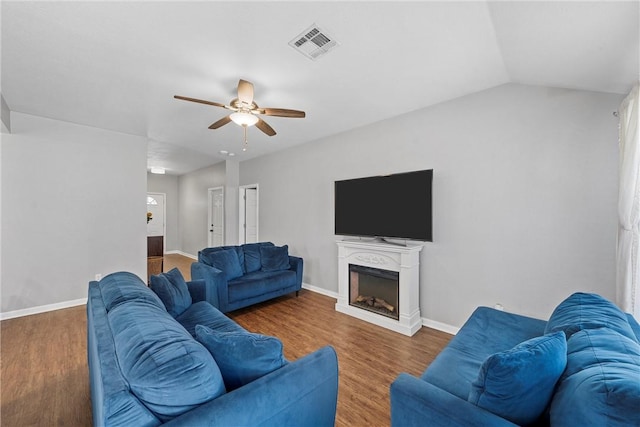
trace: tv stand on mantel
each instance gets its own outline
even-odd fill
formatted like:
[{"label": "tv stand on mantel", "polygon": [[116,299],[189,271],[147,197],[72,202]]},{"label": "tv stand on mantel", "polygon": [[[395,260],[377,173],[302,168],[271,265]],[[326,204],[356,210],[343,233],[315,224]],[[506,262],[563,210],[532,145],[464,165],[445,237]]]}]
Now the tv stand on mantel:
[{"label": "tv stand on mantel", "polygon": [[341,241],[348,242],[370,243],[377,244],[385,244],[398,246],[403,247],[408,247],[406,240],[403,242],[396,242],[388,240],[384,237],[373,237],[375,238],[365,239],[360,238],[356,239],[344,239]]}]

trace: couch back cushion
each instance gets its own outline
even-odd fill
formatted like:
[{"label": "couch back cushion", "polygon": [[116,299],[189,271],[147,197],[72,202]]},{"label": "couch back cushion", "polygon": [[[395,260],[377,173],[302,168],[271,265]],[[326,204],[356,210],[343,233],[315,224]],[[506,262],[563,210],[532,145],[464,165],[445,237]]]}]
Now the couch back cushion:
[{"label": "couch back cushion", "polygon": [[112,331],[119,366],[130,387],[132,393],[161,420],[165,422],[226,392],[220,371],[210,353],[164,310],[142,301],[132,301],[126,304],[120,304],[108,313],[108,319]]},{"label": "couch back cushion", "polygon": [[196,337],[209,351],[219,365],[226,386],[229,391],[233,390],[251,382],[283,366],[287,363],[283,355],[283,345],[278,338],[240,330],[229,332],[223,332],[201,325],[196,325]]},{"label": "couch back cushion", "polygon": [[637,342],[637,338],[627,320],[627,316],[616,306],[611,302],[597,294],[583,293],[574,293],[557,306],[553,312],[545,328],[545,333],[555,332],[560,330],[564,331],[568,339],[575,333],[584,329],[595,329],[604,327],[609,328]]},{"label": "couch back cushion", "polygon": [[558,426],[640,426],[640,344],[608,328],[599,329],[587,329],[574,333],[568,341],[568,354],[567,367],[559,383],[551,404],[550,413],[551,425]]},{"label": "couch back cushion", "polygon": [[276,246],[260,246],[261,265],[262,264],[261,270],[267,272],[287,270],[290,268],[288,249],[288,244],[280,247]]},{"label": "couch back cushion", "polygon": [[522,343],[509,350],[493,354],[484,361],[476,379],[472,384],[468,399],[472,403],[519,425],[532,424],[540,417],[551,400],[556,383],[565,369],[567,361],[566,355],[567,347],[564,333],[560,331],[549,335],[533,338]]},{"label": "couch back cushion", "polygon": [[211,266],[220,270],[224,273],[227,280],[231,280],[243,276],[243,271],[239,261],[239,258],[235,249],[223,249],[210,252],[206,255],[206,263]]},{"label": "couch back cushion", "polygon": [[178,268],[174,268],[166,273],[162,273],[158,275],[152,275],[150,279],[150,287],[158,296],[162,301],[166,309],[174,318],[183,313],[186,309],[190,307],[192,303],[192,299],[185,280]]},{"label": "couch back cushion", "polygon": [[164,310],[165,308],[163,303],[157,295],[147,287],[143,281],[137,276],[129,272],[117,272],[108,275],[101,279],[99,284],[106,310],[109,311],[121,304],[130,301],[144,301]]},{"label": "couch back cushion", "polygon": [[261,270],[262,266],[262,262],[260,249],[261,247],[274,246],[273,242],[261,242],[257,243],[253,243],[247,244],[242,245],[243,250],[245,255],[245,272],[250,273],[255,272]]},{"label": "couch back cushion", "polygon": [[238,256],[238,259],[244,273],[246,272],[244,269],[245,260],[244,255],[244,251],[242,246],[222,246],[218,247],[212,247],[203,249],[198,252],[198,261],[209,265],[208,260],[208,255],[211,253],[222,250],[226,250],[231,249],[235,250]]}]

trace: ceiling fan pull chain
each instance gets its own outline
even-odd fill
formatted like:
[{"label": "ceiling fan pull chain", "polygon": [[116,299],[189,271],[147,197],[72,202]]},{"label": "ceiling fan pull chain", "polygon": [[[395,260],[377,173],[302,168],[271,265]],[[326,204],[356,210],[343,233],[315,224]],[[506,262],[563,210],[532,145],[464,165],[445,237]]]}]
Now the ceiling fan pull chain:
[{"label": "ceiling fan pull chain", "polygon": [[242,149],[243,153],[245,150],[246,152],[248,148],[247,135],[247,125],[243,125],[244,133],[244,144]]}]

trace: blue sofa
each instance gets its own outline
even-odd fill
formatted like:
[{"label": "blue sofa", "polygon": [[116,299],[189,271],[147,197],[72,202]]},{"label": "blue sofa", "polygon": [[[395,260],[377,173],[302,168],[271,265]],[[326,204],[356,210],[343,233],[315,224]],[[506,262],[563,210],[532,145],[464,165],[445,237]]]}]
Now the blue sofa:
[{"label": "blue sofa", "polygon": [[633,317],[620,311],[614,304],[595,294],[575,293],[558,305],[548,321],[540,320],[483,307],[477,308],[457,334],[419,378],[403,373],[390,385],[391,426],[512,426],[516,425],[557,426],[640,426],[640,327]]},{"label": "blue sofa", "polygon": [[191,275],[193,280],[205,280],[208,291],[205,299],[224,313],[238,309],[284,295],[295,291],[296,295],[301,288],[303,269],[303,258],[288,255],[288,246],[277,247],[271,242],[262,242],[233,246],[227,246],[207,248],[198,252],[198,262],[193,263],[191,267]]},{"label": "blue sofa", "polygon": [[[282,355],[282,343],[276,338],[249,333],[203,299],[207,291],[203,281],[186,282],[173,271],[150,279],[155,292],[148,288],[141,279],[131,273],[121,272],[106,276],[99,282],[89,282],[87,307],[88,359],[93,419],[95,426],[254,426],[334,426],[337,401],[338,371],[336,352],[329,346],[289,363]],[[176,284],[176,278],[183,280]]]}]

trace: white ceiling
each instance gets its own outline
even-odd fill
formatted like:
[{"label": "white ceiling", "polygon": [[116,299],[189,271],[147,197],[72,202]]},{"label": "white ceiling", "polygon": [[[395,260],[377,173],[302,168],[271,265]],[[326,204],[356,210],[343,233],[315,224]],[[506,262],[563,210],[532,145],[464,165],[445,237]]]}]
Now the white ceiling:
[{"label": "white ceiling", "polygon": [[[640,1],[502,2],[470,1],[414,2],[243,2],[130,2],[2,1],[1,92],[11,110],[146,137],[149,141],[149,166],[165,166],[169,173],[182,174],[224,159],[219,150],[233,151],[240,162],[509,82],[626,94],[639,77]],[[242,129],[231,123],[215,131],[206,127],[229,112],[223,109],[173,99],[174,94],[227,103],[233,98],[239,77],[254,82],[256,102],[262,107],[301,109],[308,113],[305,119],[263,117],[279,134],[269,138],[254,127],[249,129],[249,151],[242,153]],[[341,45],[314,62],[291,48],[287,43],[314,22]]]}]

